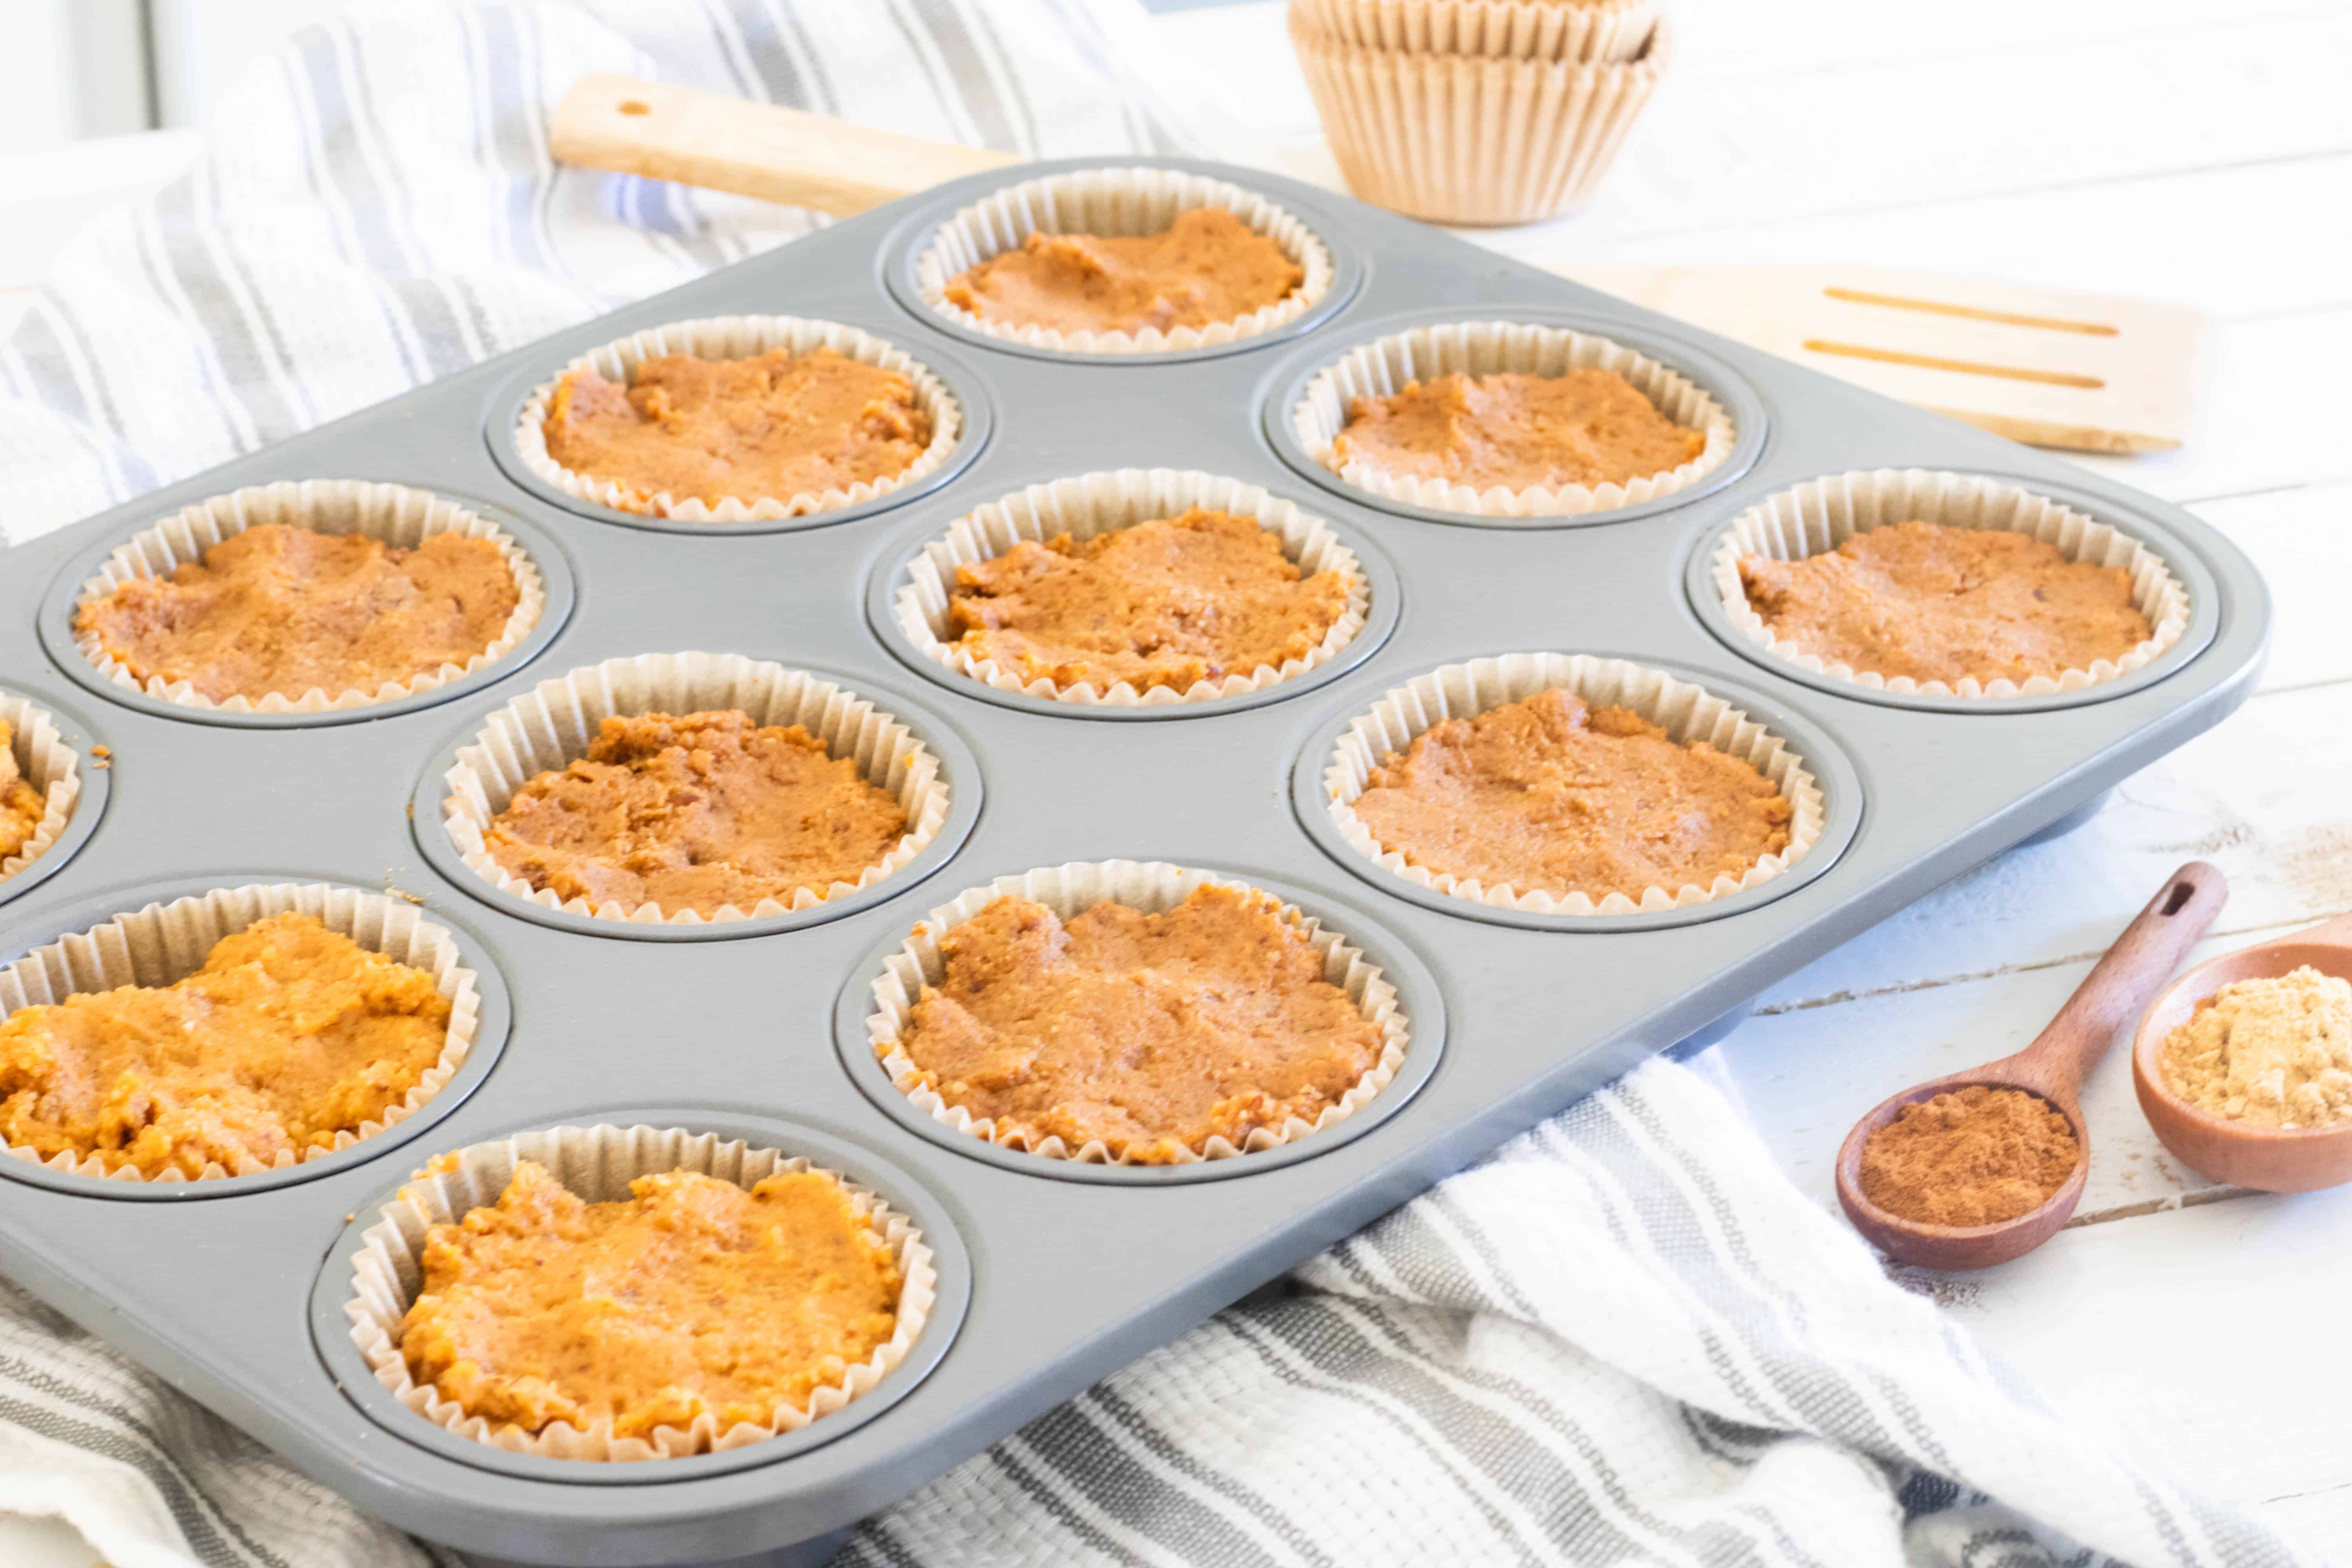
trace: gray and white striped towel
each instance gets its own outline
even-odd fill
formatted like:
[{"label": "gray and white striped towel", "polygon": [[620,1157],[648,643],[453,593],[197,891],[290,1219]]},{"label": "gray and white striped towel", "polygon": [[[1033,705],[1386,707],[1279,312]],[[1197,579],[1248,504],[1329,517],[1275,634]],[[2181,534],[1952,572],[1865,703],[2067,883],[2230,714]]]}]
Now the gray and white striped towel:
[{"label": "gray and white striped towel", "polygon": [[[1687,1068],[1654,1063],[1299,1270],[1286,1294],[1231,1310],[866,1523],[841,1560],[858,1568],[1035,1564],[1675,1564],[1696,1568],[2053,1568],[2106,1563],[2260,1568],[2313,1562],[2251,1522],[2126,1467],[2059,1423],[1936,1307],[1893,1286],[1861,1244],[1789,1184],[1727,1100]],[[809,216],[635,180],[551,169],[539,130],[548,104],[588,71],[648,73],[1031,154],[1161,152],[1197,145],[1155,69],[1135,0],[589,0],[581,4],[459,6],[381,1],[296,37],[233,91],[198,167],[148,203],[102,220],[75,245],[0,360],[0,526],[18,540],[807,230]],[[385,1568],[453,1560],[365,1520],[205,1413],[22,1298],[0,1291],[0,1510],[67,1517],[119,1568]]]}]

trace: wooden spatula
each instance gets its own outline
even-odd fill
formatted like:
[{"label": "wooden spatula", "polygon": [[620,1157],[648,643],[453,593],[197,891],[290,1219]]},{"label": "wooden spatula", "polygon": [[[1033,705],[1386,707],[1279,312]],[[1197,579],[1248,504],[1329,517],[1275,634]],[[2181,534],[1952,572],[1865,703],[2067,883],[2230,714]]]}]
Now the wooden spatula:
[{"label": "wooden spatula", "polygon": [[[1559,268],[1568,277],[1863,385],[2032,444],[2107,452],[2155,450],[2179,446],[2190,423],[2201,315],[2188,309],[2116,299],[2032,290],[1967,278],[1837,267],[1680,267],[1626,268]],[[559,105],[549,125],[551,153],[566,163],[676,181],[847,216],[949,180],[1014,162],[1006,155],[859,127],[827,117],[637,79],[598,75],[582,80]]]}]

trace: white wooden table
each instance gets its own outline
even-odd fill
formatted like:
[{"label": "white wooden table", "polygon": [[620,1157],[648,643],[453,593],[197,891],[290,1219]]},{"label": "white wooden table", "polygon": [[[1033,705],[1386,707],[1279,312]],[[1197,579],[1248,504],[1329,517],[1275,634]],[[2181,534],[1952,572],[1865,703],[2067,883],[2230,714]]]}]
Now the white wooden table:
[{"label": "white wooden table", "polygon": [[[2186,505],[2251,552],[2276,595],[2276,640],[2262,689],[2236,717],[2126,784],[2105,811],[2070,838],[2000,858],[1771,990],[1750,1023],[1697,1063],[1743,1100],[1793,1178],[1828,1207],[1834,1148],[1856,1115],[1900,1086],[2017,1048],[2036,1033],[2122,925],[2179,861],[2203,857],[2230,875],[2234,895],[2201,956],[2352,910],[2352,443],[2339,366],[2352,357],[2352,5],[2288,0],[1982,0],[1964,11],[1864,0],[1668,0],[1680,31],[1677,65],[1601,197],[1566,220],[1467,237],[1526,259],[1603,264],[1824,260],[1931,268],[2197,304],[2215,318],[2200,429],[2182,452],[2086,465]],[[2074,1420],[2132,1454],[2323,1547],[2352,1541],[2352,1357],[2285,1353],[2290,1333],[2337,1331],[2352,1291],[2352,1189],[2287,1199],[2218,1187],[2173,1163],[2146,1129],[2117,1051],[2084,1095],[2095,1145],[2089,1190],[2074,1226],[2031,1258],[1975,1276],[1906,1276],[1955,1310]],[[1275,2],[1178,13],[1162,18],[1171,75],[1226,111],[1239,159],[1338,186]],[[185,147],[145,142],[100,152],[84,171],[54,157],[19,170],[0,158],[0,322],[39,258],[11,197],[75,198],[83,181],[131,191],[170,172]],[[89,1554],[59,1536],[0,1519],[0,1560],[26,1568],[84,1568]],[[2283,1346],[2277,1371],[2250,1377],[2195,1364],[2182,1349],[2219,1339]]]}]

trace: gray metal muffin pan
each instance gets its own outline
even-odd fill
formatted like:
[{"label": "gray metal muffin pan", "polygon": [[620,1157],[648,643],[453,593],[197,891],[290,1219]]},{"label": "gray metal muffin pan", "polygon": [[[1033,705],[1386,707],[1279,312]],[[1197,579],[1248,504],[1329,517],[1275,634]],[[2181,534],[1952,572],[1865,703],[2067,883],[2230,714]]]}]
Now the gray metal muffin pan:
[{"label": "gray metal muffin pan", "polygon": [[[0,889],[0,957],[161,896],[270,874],[402,890],[454,930],[512,998],[506,1047],[426,1119],[285,1181],[187,1184],[163,1200],[0,1159],[0,1270],[377,1516],[487,1559],[586,1565],[808,1561],[848,1526],[1640,1060],[1736,1016],[1755,993],[1989,857],[2076,814],[2118,780],[2222,718],[2252,691],[2267,637],[2268,595],[2242,553],[2185,512],[1990,436],[1865,394],[1362,206],[1255,172],[1178,163],[1261,190],[1312,225],[1357,282],[1302,329],[1155,363],[1010,353],[937,321],[889,286],[941,212],[1037,168],[979,177],[849,222],[119,508],[5,557],[0,677],[115,752],[40,880]],[[647,1116],[806,1144],[913,1209],[968,1280],[969,1305],[940,1315],[884,1395],[717,1464],[518,1467],[386,1406],[337,1339],[351,1234],[426,1155],[532,1126]],[[860,994],[881,953],[931,908],[1008,871],[1107,858],[1164,859],[1259,879],[1392,964],[1413,1016],[1412,1065],[1374,1106],[1330,1135],[1216,1169],[1095,1179],[912,1123],[860,1056]],[[555,920],[498,896],[440,849],[436,784],[457,733],[537,681],[615,656],[688,649],[743,653],[826,671],[934,735],[968,817],[955,842],[857,900],[678,942],[641,927]],[[1388,689],[1444,662],[1533,649],[1606,652],[1669,667],[1720,689],[1800,747],[1828,790],[1832,833],[1790,876],[1699,909],[1582,922],[1527,919],[1423,895],[1328,839],[1313,787],[1331,733]],[[242,727],[98,688],[50,700],[83,672],[70,643],[40,634],[47,585],[177,507],[247,484],[317,476],[394,480],[491,504],[551,573],[568,566],[577,602],[538,647],[429,702]],[[1205,469],[1263,485],[1328,521],[1371,563],[1387,629],[1345,668],[1261,700],[1171,706],[1131,722],[932,679],[877,605],[917,543],[970,508],[1038,481],[1123,466]],[[1986,472],[2047,491],[2147,540],[2191,583],[2204,638],[2139,679],[2063,700],[1930,710],[1813,679],[1724,634],[1687,586],[1693,561],[1744,506],[1810,477],[1880,466]],[[873,331],[940,371],[972,406],[969,448],[949,478],[872,507],[764,528],[650,530],[515,483],[501,456],[518,389],[620,333],[694,316],[770,312],[834,319]],[[1730,394],[1746,456],[1723,483],[1627,514],[1472,528],[1400,512],[1297,467],[1272,406],[1304,372],[1438,301],[1452,318],[1570,321],[1623,339]]]}]

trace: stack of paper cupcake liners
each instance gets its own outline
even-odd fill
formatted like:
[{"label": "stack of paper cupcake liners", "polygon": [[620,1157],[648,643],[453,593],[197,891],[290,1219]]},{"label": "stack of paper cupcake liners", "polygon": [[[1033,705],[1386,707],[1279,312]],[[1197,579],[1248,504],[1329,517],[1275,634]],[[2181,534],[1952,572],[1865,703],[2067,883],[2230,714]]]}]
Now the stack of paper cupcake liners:
[{"label": "stack of paper cupcake liners", "polygon": [[1421,219],[1458,224],[1513,224],[1554,216],[1587,198],[1611,166],[1668,63],[1672,40],[1654,0],[1291,0],[1289,31],[1335,155],[1353,193],[1361,199]]}]

